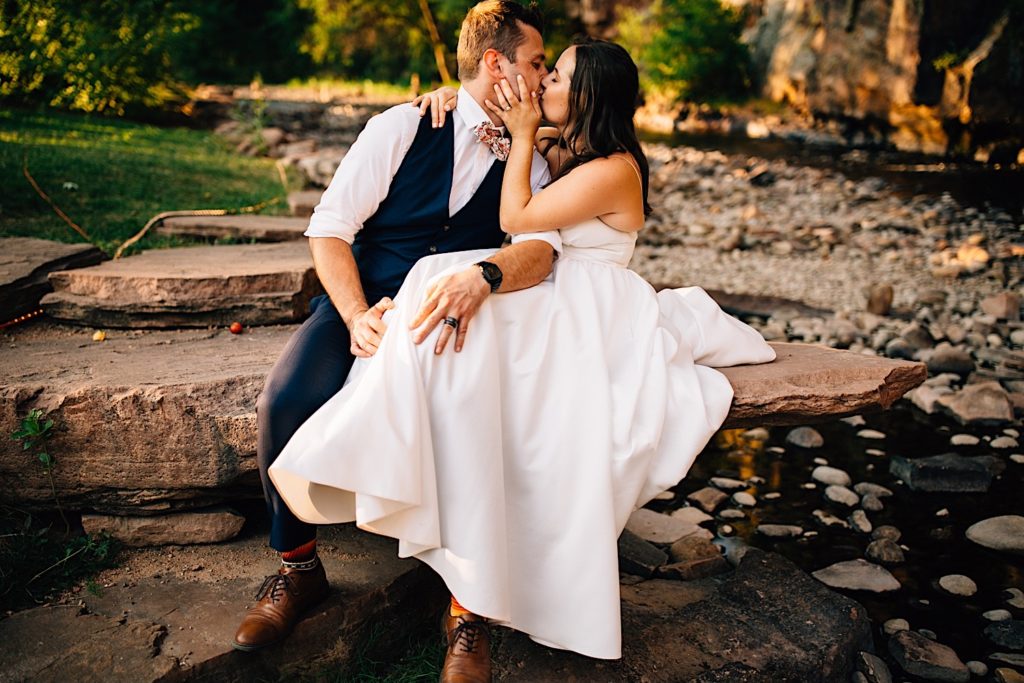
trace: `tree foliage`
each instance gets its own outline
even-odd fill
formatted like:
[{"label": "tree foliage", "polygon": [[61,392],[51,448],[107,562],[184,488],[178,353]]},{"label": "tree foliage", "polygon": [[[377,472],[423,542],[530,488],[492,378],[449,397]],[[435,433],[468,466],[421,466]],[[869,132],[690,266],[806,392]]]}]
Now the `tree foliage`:
[{"label": "tree foliage", "polygon": [[158,105],[180,94],[168,49],[174,36],[195,28],[195,17],[179,11],[174,0],[88,0],[0,0],[0,96],[17,100],[40,100],[52,106],[90,111],[109,111],[121,113],[128,104]]},{"label": "tree foliage", "polygon": [[637,60],[646,86],[661,90],[679,99],[718,100],[742,96],[750,89],[750,58],[746,47],[739,42],[743,19],[734,8],[725,6],[718,0],[655,0],[646,10],[624,12],[620,24],[621,40]]}]

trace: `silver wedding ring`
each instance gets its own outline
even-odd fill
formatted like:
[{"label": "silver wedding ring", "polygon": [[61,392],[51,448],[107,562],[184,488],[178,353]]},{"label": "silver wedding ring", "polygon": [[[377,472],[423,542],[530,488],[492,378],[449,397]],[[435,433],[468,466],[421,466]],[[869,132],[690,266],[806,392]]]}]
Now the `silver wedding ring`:
[{"label": "silver wedding ring", "polygon": [[443,320],[443,324],[452,327],[453,329],[458,327],[458,319],[454,317],[449,316]]},{"label": "silver wedding ring", "polygon": [[510,111],[511,110],[511,106],[506,106],[505,109],[506,111]]}]

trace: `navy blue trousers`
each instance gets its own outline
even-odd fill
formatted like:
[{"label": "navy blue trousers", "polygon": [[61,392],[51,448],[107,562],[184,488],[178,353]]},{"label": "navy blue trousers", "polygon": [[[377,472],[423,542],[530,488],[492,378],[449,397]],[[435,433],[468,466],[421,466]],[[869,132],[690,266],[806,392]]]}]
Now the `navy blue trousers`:
[{"label": "navy blue trousers", "polygon": [[290,511],[268,477],[268,469],[281,452],[290,438],[307,419],[341,389],[354,361],[350,351],[350,339],[348,330],[329,298],[323,294],[312,300],[310,306],[311,315],[290,339],[268,376],[262,393],[257,402],[258,445],[257,452],[260,474],[271,520],[270,546],[282,552],[294,549],[316,538],[316,526],[301,521]]}]

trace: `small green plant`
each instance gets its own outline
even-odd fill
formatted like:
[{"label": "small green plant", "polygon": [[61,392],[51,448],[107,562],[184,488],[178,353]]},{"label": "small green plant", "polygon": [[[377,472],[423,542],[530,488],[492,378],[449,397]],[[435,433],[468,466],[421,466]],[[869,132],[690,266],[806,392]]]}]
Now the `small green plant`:
[{"label": "small green plant", "polygon": [[55,458],[48,452],[47,443],[52,435],[54,420],[45,416],[42,410],[33,408],[21,421],[21,428],[12,433],[11,438],[22,443],[23,451],[33,452],[47,476],[55,504],[65,525],[66,532],[71,530],[57,495],[53,475],[53,469],[55,465]]},{"label": "small green plant", "polygon": [[241,103],[231,114],[231,118],[237,122],[245,138],[249,144],[259,155],[263,155],[269,150],[262,133],[263,129],[267,127],[269,123],[267,112],[268,105],[266,99],[258,95],[255,99]]}]

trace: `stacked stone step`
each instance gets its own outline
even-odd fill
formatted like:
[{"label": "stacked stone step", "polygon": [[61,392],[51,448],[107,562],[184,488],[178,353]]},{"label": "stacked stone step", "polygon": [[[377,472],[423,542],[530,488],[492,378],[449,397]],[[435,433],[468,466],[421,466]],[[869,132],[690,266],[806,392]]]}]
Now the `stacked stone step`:
[{"label": "stacked stone step", "polygon": [[37,310],[40,299],[52,289],[47,276],[52,272],[98,264],[106,258],[100,250],[89,244],[67,244],[27,237],[0,238],[0,325]]}]

